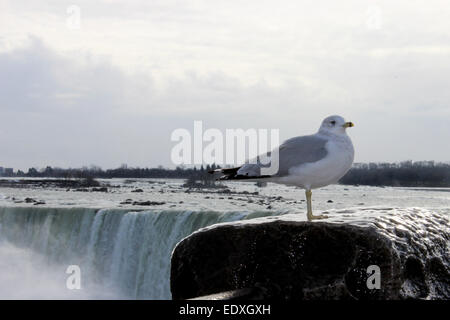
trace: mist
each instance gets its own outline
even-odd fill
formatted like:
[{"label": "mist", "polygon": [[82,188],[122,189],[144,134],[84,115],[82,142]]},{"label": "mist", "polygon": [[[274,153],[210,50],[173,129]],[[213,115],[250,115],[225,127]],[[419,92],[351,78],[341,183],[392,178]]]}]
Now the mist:
[{"label": "mist", "polygon": [[67,278],[71,275],[66,273],[68,265],[53,263],[48,262],[48,258],[36,252],[29,248],[22,248],[12,244],[4,240],[0,240],[0,299],[21,299],[19,300],[37,299],[121,299],[120,293],[111,288],[103,287],[97,284],[87,284],[83,283],[83,278],[90,278],[82,273],[81,282],[81,289],[68,289],[66,285]]}]

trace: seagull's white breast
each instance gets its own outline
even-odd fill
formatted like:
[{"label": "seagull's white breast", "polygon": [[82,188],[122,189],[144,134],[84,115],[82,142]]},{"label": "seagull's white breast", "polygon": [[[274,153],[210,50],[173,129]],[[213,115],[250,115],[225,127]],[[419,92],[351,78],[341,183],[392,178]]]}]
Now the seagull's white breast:
[{"label": "seagull's white breast", "polygon": [[343,135],[334,135],[326,137],[328,141],[325,146],[328,152],[326,157],[316,162],[305,163],[298,166],[294,167],[289,170],[289,175],[281,178],[275,182],[298,186],[307,189],[312,189],[321,187],[338,182],[339,179],[344,176],[347,171],[351,168],[354,158],[354,150],[353,145],[349,137],[345,134]]}]

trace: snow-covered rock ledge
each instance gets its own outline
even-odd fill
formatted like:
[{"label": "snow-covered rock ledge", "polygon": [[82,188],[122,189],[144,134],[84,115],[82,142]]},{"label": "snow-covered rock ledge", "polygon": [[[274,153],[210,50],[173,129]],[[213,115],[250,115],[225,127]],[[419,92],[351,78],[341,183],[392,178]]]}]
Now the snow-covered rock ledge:
[{"label": "snow-covered rock ledge", "polygon": [[[259,298],[311,300],[310,299],[450,299],[449,252],[448,247],[450,236],[448,215],[423,209],[409,208],[405,209],[375,208],[364,212],[351,210],[332,213],[330,219],[322,221],[306,222],[301,215],[289,215],[218,224],[199,230],[181,241],[174,249],[171,262],[171,289],[173,299],[186,299],[244,288],[257,289]],[[378,267],[380,271],[379,278],[376,273]]]}]

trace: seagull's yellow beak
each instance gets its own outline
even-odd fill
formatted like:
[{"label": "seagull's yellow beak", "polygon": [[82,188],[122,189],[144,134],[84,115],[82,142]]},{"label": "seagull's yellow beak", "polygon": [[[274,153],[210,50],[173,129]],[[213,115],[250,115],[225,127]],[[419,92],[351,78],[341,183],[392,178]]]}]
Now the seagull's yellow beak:
[{"label": "seagull's yellow beak", "polygon": [[346,122],[343,126],[344,128],[353,127],[354,127],[354,124],[351,122]]}]

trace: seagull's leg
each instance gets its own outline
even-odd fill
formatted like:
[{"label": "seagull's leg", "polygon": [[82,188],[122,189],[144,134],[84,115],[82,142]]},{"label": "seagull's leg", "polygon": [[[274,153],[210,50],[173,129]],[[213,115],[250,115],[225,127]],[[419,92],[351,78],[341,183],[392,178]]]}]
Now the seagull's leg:
[{"label": "seagull's leg", "polygon": [[312,199],[312,191],[310,190],[306,190],[307,208],[307,217],[308,221],[310,221],[316,219],[325,219],[329,217],[325,215],[314,216],[312,212],[312,202],[311,197]]}]

